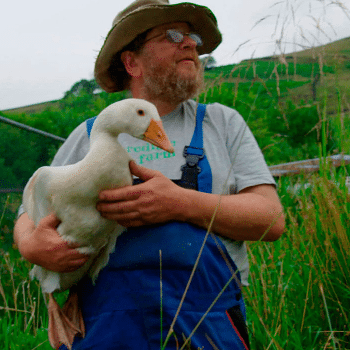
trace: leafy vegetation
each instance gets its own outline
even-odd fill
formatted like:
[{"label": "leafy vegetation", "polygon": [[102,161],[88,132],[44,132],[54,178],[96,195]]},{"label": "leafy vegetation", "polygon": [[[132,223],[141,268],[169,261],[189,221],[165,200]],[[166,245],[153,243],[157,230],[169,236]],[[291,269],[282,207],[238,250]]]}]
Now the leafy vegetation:
[{"label": "leafy vegetation", "polygon": [[[23,188],[25,184],[36,169],[41,166],[49,164],[60,145],[60,143],[47,138],[0,123],[0,132],[3,135],[0,140],[0,150],[7,150],[0,153],[0,188]],[[66,97],[59,101],[59,103],[53,107],[49,107],[42,111],[34,114],[25,114],[11,115],[10,118],[19,122],[50,133],[65,138],[73,131],[73,129],[86,119],[95,116],[103,109],[110,104],[127,97],[127,92],[115,94],[102,93],[98,95],[91,94],[80,88],[78,96],[73,93],[66,93]],[[77,90],[76,83],[72,89]]]}]

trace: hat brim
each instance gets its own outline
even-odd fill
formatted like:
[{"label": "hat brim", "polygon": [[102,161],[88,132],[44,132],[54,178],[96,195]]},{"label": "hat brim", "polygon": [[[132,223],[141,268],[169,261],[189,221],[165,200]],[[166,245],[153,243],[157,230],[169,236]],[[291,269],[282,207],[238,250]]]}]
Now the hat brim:
[{"label": "hat brim", "polygon": [[95,65],[95,78],[98,84],[107,92],[114,92],[123,90],[110,78],[109,70],[113,57],[127,45],[133,41],[137,36],[152,28],[166,23],[177,22],[186,22],[191,25],[191,29],[202,37],[203,41],[203,45],[197,48],[200,55],[212,52],[222,41],[222,36],[218,29],[216,19],[212,12],[206,7],[190,3],[181,3],[172,5],[151,5],[134,11],[123,18],[112,27],[97,58]]}]

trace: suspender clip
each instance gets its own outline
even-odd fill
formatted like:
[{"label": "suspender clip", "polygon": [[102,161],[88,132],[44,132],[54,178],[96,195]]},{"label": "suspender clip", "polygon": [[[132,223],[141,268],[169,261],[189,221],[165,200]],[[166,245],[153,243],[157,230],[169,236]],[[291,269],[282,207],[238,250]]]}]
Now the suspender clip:
[{"label": "suspender clip", "polygon": [[183,153],[183,155],[186,160],[186,164],[181,167],[182,170],[188,167],[197,169],[197,173],[201,172],[201,168],[198,166],[199,160],[203,158],[205,153],[204,154],[204,149],[190,146],[185,146]]},{"label": "suspender clip", "polygon": [[183,154],[186,160],[186,164],[181,167],[182,173],[181,183],[183,188],[193,189],[198,190],[198,175],[201,171],[201,169],[198,165],[200,160],[204,157],[204,149],[190,146],[185,146]]}]

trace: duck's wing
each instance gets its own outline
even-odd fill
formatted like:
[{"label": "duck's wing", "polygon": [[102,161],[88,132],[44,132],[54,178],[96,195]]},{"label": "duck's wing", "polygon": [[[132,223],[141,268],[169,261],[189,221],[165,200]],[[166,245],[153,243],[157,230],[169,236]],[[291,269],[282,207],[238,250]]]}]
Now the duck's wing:
[{"label": "duck's wing", "polygon": [[111,232],[108,237],[108,241],[106,245],[99,251],[90,268],[89,274],[92,279],[94,283],[99,273],[107,264],[108,263],[110,254],[114,251],[115,246],[117,238],[126,230],[126,228],[118,224],[111,231]]},{"label": "duck's wing", "polygon": [[48,189],[50,188],[51,174],[50,167],[42,167],[37,170],[30,179],[27,184],[24,190],[23,197],[23,201],[24,209],[28,214],[30,218],[34,221],[37,226],[41,219],[49,215],[52,211],[51,200],[51,196]]},{"label": "duck's wing", "polygon": [[[24,209],[27,213],[30,219],[34,221],[35,226],[39,225],[40,220],[48,215],[52,212],[51,197],[49,191],[51,178],[50,167],[42,167],[35,172],[28,182],[24,190],[23,197],[23,203]],[[30,273],[31,279],[38,279],[42,287],[43,293],[50,293],[60,288],[60,282],[58,273],[51,271],[49,271],[42,267],[35,264]]]}]

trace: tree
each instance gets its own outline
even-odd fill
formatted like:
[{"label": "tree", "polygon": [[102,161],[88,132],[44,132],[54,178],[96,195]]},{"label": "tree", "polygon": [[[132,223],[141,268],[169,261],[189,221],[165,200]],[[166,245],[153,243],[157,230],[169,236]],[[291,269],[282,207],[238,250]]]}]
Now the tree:
[{"label": "tree", "polygon": [[95,79],[90,80],[82,79],[73,85],[69,91],[65,92],[64,97],[64,99],[72,95],[76,97],[80,96],[84,93],[90,95],[92,95],[99,87],[95,80]]},{"label": "tree", "polygon": [[205,70],[209,70],[216,66],[216,62],[217,63],[214,57],[210,55],[208,55],[200,58],[200,60],[202,64],[203,65]]}]

